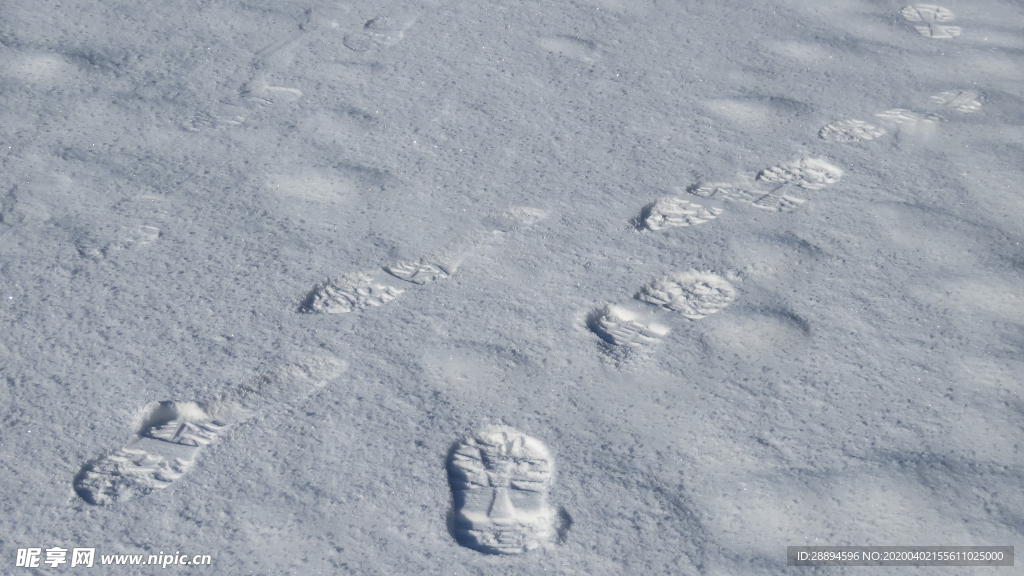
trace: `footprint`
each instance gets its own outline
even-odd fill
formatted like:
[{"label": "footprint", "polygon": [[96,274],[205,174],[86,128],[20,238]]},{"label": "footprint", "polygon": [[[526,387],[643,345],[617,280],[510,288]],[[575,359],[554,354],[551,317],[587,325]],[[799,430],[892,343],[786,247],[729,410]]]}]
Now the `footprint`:
[{"label": "footprint", "polygon": [[74,485],[76,492],[90,504],[103,505],[144,496],[155,490],[166,488],[194,467],[203,448],[213,442],[221,432],[227,428],[227,424],[213,419],[194,403],[167,403],[161,405],[159,411],[168,418],[141,430],[139,440],[88,466],[76,479]]},{"label": "footprint", "polygon": [[308,295],[301,308],[302,312],[317,313],[346,313],[379,306],[394,299],[404,291],[379,283],[367,273],[353,273],[329,279],[319,285]]},{"label": "footprint", "polygon": [[639,300],[673,311],[681,313],[685,317],[692,320],[702,319],[725,308],[737,296],[734,287],[725,279],[712,273],[692,271],[674,274],[655,280],[640,290],[634,297]]},{"label": "footprint", "polygon": [[951,91],[945,91],[930,97],[930,100],[934,103],[944,107],[951,108],[959,112],[970,113],[980,110],[982,103],[981,96],[976,92],[968,90],[955,90]]},{"label": "footprint", "polygon": [[[525,229],[546,217],[546,213],[538,209],[526,207],[512,207],[485,216],[484,225],[499,228],[492,230],[479,226],[431,254],[412,261],[403,261],[383,266],[382,270],[394,277],[410,283],[421,285],[448,278],[456,273],[461,262],[470,254],[500,239],[505,229],[512,231]],[[405,291],[382,283],[368,272],[345,275],[329,279],[318,285],[307,295],[300,307],[300,312],[319,313],[346,313],[379,306],[392,300]]]},{"label": "footprint", "polygon": [[786,163],[765,169],[758,173],[757,180],[780,185],[794,185],[809,190],[817,190],[838,182],[843,174],[842,170],[821,159],[810,158]]},{"label": "footprint", "polygon": [[546,544],[555,538],[558,513],[548,502],[548,495],[555,473],[553,458],[544,443],[507,426],[489,426],[463,439],[452,448],[447,465],[448,476],[453,498],[453,535],[461,545],[489,554],[519,554]]},{"label": "footprint", "polygon": [[649,230],[654,231],[669,227],[677,227],[698,225],[714,219],[722,213],[722,209],[714,207],[705,208],[698,204],[676,197],[665,197],[657,200],[643,209],[640,216],[640,223]]},{"label": "footprint", "polygon": [[756,180],[776,185],[772,190],[762,190],[748,184],[708,183],[694,185],[687,189],[691,194],[708,199],[719,199],[746,205],[769,212],[782,213],[793,212],[807,201],[791,194],[786,190],[795,186],[808,190],[818,190],[838,182],[843,174],[842,170],[819,158],[809,158],[783,164],[765,169],[756,175]]},{"label": "footprint", "polygon": [[824,140],[839,142],[846,142],[869,141],[883,136],[888,133],[886,129],[858,120],[851,119],[834,122],[823,127],[819,132],[819,137]]},{"label": "footprint", "polygon": [[368,20],[360,31],[346,35],[343,39],[343,44],[351,50],[359,52],[365,52],[375,47],[388,47],[397,44],[404,38],[404,32],[414,24],[417,18],[413,16],[380,16]]},{"label": "footprint", "polygon": [[635,348],[656,343],[670,332],[669,328],[655,322],[652,315],[644,315],[622,306],[609,304],[593,312],[587,320],[588,327],[603,340],[611,345]]},{"label": "footprint", "polygon": [[229,428],[270,407],[301,402],[345,370],[344,363],[332,357],[314,357],[297,364],[289,365],[261,376],[251,385],[243,386],[211,403],[201,405],[194,402],[161,402],[150,408],[139,430],[139,439],[109,455],[85,464],[73,482],[74,491],[86,502],[93,505],[109,505],[137,498],[168,487],[194,468],[201,454]]},{"label": "footprint", "polygon": [[905,21],[916,23],[913,27],[923,36],[938,39],[949,39],[961,35],[961,28],[945,24],[955,19],[954,14],[946,8],[934,5],[922,4],[916,4],[902,8],[901,14]]}]

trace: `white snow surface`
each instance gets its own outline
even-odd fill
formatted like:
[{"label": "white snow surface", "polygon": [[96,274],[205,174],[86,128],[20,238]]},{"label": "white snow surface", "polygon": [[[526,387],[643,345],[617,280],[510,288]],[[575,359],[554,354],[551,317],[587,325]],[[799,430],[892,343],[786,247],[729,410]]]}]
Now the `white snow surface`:
[{"label": "white snow surface", "polygon": [[[1024,3],[949,1],[938,14],[881,1],[651,2],[616,0],[465,2],[6,0],[0,11],[0,573],[153,574],[154,566],[16,568],[17,549],[95,547],[98,554],[210,554],[213,567],[173,567],[182,573],[251,574],[783,574],[790,545],[1024,545],[1024,401]],[[558,515],[558,538],[520,555],[490,555],[459,544],[452,532],[453,496],[445,464],[456,442],[488,426],[507,426],[542,442],[558,472],[545,496]],[[657,345],[621,349],[592,330],[587,318],[609,302],[656,308],[631,298],[643,285],[692,270],[712,271],[735,289],[728,306],[697,320],[661,311]],[[791,199],[784,210],[751,210],[710,197],[698,201],[721,215],[698,225],[640,231],[636,216],[659,197],[682,197],[704,181]],[[366,273],[402,295],[341,314],[310,313],[302,305],[327,279]],[[756,177],[824,162],[842,173],[805,187]],[[138,462],[166,462],[184,453],[175,472],[135,487]],[[125,492],[90,503],[74,486],[91,478]],[[210,406],[249,393],[246,416],[216,418]],[[870,138],[820,136],[867,121],[881,126]],[[420,282],[385,271],[404,262],[427,266]],[[316,376],[309,359],[346,369]],[[977,568],[944,568],[942,574],[977,574]],[[157,407],[178,406],[156,421]]]}]

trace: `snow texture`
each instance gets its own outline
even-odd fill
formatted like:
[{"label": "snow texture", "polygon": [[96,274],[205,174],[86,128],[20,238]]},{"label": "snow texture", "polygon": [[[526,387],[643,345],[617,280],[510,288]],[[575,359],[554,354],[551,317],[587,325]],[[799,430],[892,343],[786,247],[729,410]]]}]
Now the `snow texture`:
[{"label": "snow texture", "polygon": [[[276,574],[564,574],[783,575],[789,545],[1024,545],[1023,428],[1024,286],[1024,11],[1019,1],[981,0],[944,5],[844,1],[720,2],[361,0],[292,2],[60,0],[5,0],[0,7],[0,574],[77,572],[78,567],[17,567],[18,550],[95,547],[98,555],[209,554],[217,575]],[[519,453],[558,476],[507,475]],[[129,576],[154,574],[153,566],[118,565],[81,571]],[[975,567],[948,567],[942,574],[975,575]]]}]

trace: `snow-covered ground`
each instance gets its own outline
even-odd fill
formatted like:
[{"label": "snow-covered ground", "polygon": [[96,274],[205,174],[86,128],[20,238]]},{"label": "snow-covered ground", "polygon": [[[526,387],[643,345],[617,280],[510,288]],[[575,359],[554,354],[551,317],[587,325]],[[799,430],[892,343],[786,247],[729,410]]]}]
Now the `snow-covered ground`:
[{"label": "snow-covered ground", "polygon": [[[0,14],[0,573],[153,574],[157,567],[99,566],[101,554],[210,554],[213,565],[172,570],[224,574],[728,574],[851,573],[866,569],[785,568],[786,545],[1024,545],[1022,430],[1024,361],[1024,5],[1014,0],[950,1],[943,8],[866,0],[776,2],[770,7],[735,1],[384,2],[6,0]],[[496,554],[459,527],[460,518],[507,512],[525,497],[537,497],[536,529],[521,554]],[[17,550],[96,547],[96,567],[16,567]],[[943,568],[942,574],[978,574],[974,568]]]}]

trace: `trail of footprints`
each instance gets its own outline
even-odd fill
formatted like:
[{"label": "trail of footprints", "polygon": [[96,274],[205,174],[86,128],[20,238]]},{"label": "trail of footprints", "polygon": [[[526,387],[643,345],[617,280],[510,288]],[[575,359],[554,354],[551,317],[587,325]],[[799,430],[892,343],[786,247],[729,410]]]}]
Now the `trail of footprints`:
[{"label": "trail of footprints", "polygon": [[[332,357],[315,357],[274,371],[211,402],[162,402],[149,411],[135,441],[83,466],[73,483],[78,496],[92,505],[112,505],[170,487],[196,466],[200,455],[230,429],[278,405],[300,403],[344,371],[344,363]],[[569,524],[548,501],[555,474],[554,459],[545,444],[508,426],[488,426],[469,435],[453,445],[446,463],[453,504],[452,535],[461,545],[488,554],[519,554],[551,543]],[[839,182],[843,172],[821,158],[806,158],[758,171],[753,183],[701,183],[686,189],[695,198],[663,197],[644,207],[636,221],[638,228],[651,232],[705,224],[724,214],[724,208],[694,202],[722,202],[778,213],[792,212],[808,201],[794,194],[822,190]],[[725,309],[738,296],[735,287],[725,278],[712,272],[693,270],[668,274],[648,282],[633,295],[634,304],[606,304],[587,316],[587,326],[609,346],[631,349],[654,345],[671,331],[657,319],[661,313],[675,314],[696,322]],[[383,266],[379,271],[346,274],[319,283],[302,303],[302,311],[317,313],[349,313],[384,305],[406,292],[389,284],[388,277],[418,286],[446,279],[456,273],[460,260],[493,233],[477,230],[435,254]],[[823,127],[818,134],[824,140],[843,143],[869,141],[885,137],[892,129],[942,118],[902,109],[891,109],[875,115],[877,125],[854,119],[840,120]],[[297,33],[261,51],[253,65],[254,74],[239,93],[253,102],[270,93],[302,97],[299,90],[267,85],[262,74],[280,54],[296,47],[310,27],[310,12]],[[381,17],[368,20],[359,31],[344,36],[343,45],[359,52],[397,44],[415,17]],[[905,7],[900,13],[922,35],[939,40],[960,35],[949,9],[921,4]],[[974,91],[958,90],[933,95],[930,100],[938,107],[964,113],[979,110],[982,98]],[[528,227],[545,216],[542,211],[517,207],[491,217],[514,227]],[[228,115],[197,117],[199,126],[222,128],[243,123],[245,107],[231,106]]]},{"label": "trail of footprints", "polygon": [[[670,274],[651,281],[633,295],[634,300],[648,305],[605,304],[586,316],[586,326],[600,338],[613,356],[618,357],[632,349],[640,349],[657,343],[671,330],[658,320],[657,310],[674,312],[691,321],[700,320],[727,307],[736,298],[736,290],[728,280],[714,273],[692,270]],[[844,171],[820,158],[806,158],[765,168],[756,174],[753,183],[709,183],[693,185],[686,190],[694,196],[716,202],[720,201],[776,213],[791,212],[807,202],[793,194],[819,191],[838,183]],[[653,232],[675,227],[688,227],[703,224],[715,219],[725,212],[722,208],[702,205],[685,198],[671,196],[660,198],[644,207],[635,221],[639,229]]]},{"label": "trail of footprints", "polygon": [[978,92],[970,90],[949,90],[930,96],[929,101],[939,109],[929,113],[899,108],[890,109],[874,114],[876,125],[857,119],[840,120],[826,125],[819,130],[819,137],[823,140],[841,143],[861,142],[879,139],[901,129],[913,129],[927,123],[944,121],[944,117],[938,112],[945,110],[961,113],[971,113],[979,111],[982,106],[982,97]]},{"label": "trail of footprints", "polygon": [[[739,183],[707,183],[694,185],[687,189],[692,195],[702,198],[748,206],[770,212],[792,212],[807,201],[794,195],[797,188],[806,191],[817,191],[836,183],[842,178],[842,170],[819,158],[807,158],[767,168],[758,173],[753,184]],[[721,208],[711,206],[707,207],[684,198],[671,196],[660,198],[643,208],[637,221],[639,228],[654,231],[672,227],[682,227],[699,225],[719,217],[725,211]]]},{"label": "trail of footprints", "polygon": [[468,255],[506,231],[526,229],[546,216],[545,211],[527,207],[514,207],[507,210],[490,214],[484,222],[496,230],[479,229],[464,235],[435,253],[413,261],[402,261],[383,266],[380,271],[351,273],[328,279],[314,287],[301,304],[300,311],[308,313],[334,314],[355,312],[383,305],[395,299],[406,291],[389,284],[382,271],[392,278],[416,285],[423,285],[448,278],[455,274],[461,261]]}]

